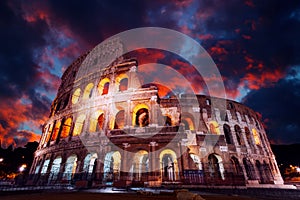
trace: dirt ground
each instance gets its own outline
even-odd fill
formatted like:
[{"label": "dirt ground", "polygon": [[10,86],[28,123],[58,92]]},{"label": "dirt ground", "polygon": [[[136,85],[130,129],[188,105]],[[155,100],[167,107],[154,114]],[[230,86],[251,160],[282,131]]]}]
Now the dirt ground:
[{"label": "dirt ground", "polygon": [[[21,194],[14,194],[4,195],[0,196],[0,200],[127,200],[125,199],[134,200],[177,200],[176,196],[172,194],[155,195],[149,196],[133,194],[115,194],[93,193],[78,192],[66,193],[50,193],[42,192],[44,193]],[[259,200],[261,199],[252,198],[248,197],[236,196],[212,194],[208,194],[204,195],[201,195],[201,197],[207,200]]]}]

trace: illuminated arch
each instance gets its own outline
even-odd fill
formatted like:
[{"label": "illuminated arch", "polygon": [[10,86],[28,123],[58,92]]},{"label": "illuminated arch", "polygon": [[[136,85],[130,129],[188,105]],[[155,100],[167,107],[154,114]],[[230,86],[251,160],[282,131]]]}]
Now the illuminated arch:
[{"label": "illuminated arch", "polygon": [[51,139],[52,141],[56,140],[58,135],[61,124],[61,121],[56,121],[54,129],[52,135]]},{"label": "illuminated arch", "polygon": [[210,121],[209,124],[210,133],[218,135],[220,135],[219,124],[215,121]]},{"label": "illuminated arch", "polygon": [[[146,126],[149,124],[149,109],[147,105],[145,104],[138,104],[133,110],[132,125],[135,126],[136,126],[136,125],[141,127]],[[145,123],[140,123],[139,120],[140,120],[144,121],[144,122]],[[145,121],[143,120],[147,120]],[[143,114],[144,113],[146,114]]]},{"label": "illuminated arch", "polygon": [[72,103],[72,104],[76,104],[79,100],[80,95],[81,93],[81,89],[79,88],[77,88],[74,92],[72,96],[72,101],[71,99]]},{"label": "illuminated arch", "polygon": [[115,82],[116,87],[116,91],[123,91],[127,90],[128,86],[128,75],[124,73],[123,73],[121,74],[120,74],[116,77]]},{"label": "illuminated arch", "polygon": [[59,175],[62,159],[62,158],[63,157],[59,156],[55,158],[52,164],[50,172],[50,175],[49,179],[52,180],[56,180],[58,177],[58,173]]},{"label": "illuminated arch", "polygon": [[141,180],[141,179],[149,170],[149,163],[148,152],[144,150],[141,150],[136,153],[135,153],[132,164],[131,169],[130,168],[131,175],[130,175],[132,179],[137,180]]},{"label": "illuminated arch", "polygon": [[[96,132],[97,130],[97,125],[101,131],[103,127],[104,117],[104,112],[101,110],[99,110],[97,111],[91,116],[90,121],[89,132]],[[99,121],[101,117],[101,119],[103,120]]]},{"label": "illuminated arch", "polygon": [[74,153],[73,155],[69,156],[67,159],[65,166],[64,174],[63,175],[63,179],[67,180],[71,180],[73,176],[73,175],[76,171],[77,163],[77,157]]},{"label": "illuminated arch", "polygon": [[121,155],[119,151],[113,151],[108,153],[107,153],[104,160],[104,175],[103,179],[107,182],[111,182],[114,180],[118,180],[120,177],[121,156]]},{"label": "illuminated arch", "polygon": [[72,118],[70,117],[66,119],[63,124],[62,129],[61,136],[59,137],[64,138],[65,138],[69,136],[70,131],[72,123]]},{"label": "illuminated arch", "polygon": [[89,174],[93,173],[95,165],[96,165],[96,160],[98,157],[97,153],[90,153],[85,157],[84,161],[83,172],[89,173]]},{"label": "illuminated arch", "polygon": [[177,180],[179,176],[179,172],[177,158],[176,154],[173,150],[169,149],[165,149],[160,153],[159,157],[161,165],[161,176],[163,179],[164,180],[173,181]]},{"label": "illuminated arch", "polygon": [[188,113],[183,113],[181,117],[181,123],[183,123],[185,127],[186,130],[195,130],[194,121],[194,119],[192,115]]},{"label": "illuminated arch", "polygon": [[107,78],[102,79],[99,83],[97,89],[98,87],[98,91],[100,95],[103,95],[108,94],[109,90],[110,79],[106,77]]},{"label": "illuminated arch", "polygon": [[256,145],[260,145],[261,144],[259,136],[259,134],[255,128],[254,129],[253,127],[252,132],[254,139]]},{"label": "illuminated arch", "polygon": [[94,85],[93,83],[89,83],[85,88],[83,95],[83,98],[84,100],[90,98],[92,94],[92,92]]},{"label": "illuminated arch", "polygon": [[79,116],[76,121],[75,124],[73,132],[73,136],[76,136],[81,134],[83,128],[84,122],[86,116],[83,114],[79,115]]}]

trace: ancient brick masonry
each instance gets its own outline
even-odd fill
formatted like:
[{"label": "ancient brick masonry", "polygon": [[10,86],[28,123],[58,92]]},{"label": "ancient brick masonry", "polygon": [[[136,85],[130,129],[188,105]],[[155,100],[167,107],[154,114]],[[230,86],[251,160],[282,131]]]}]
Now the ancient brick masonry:
[{"label": "ancient brick masonry", "polygon": [[[30,173],[28,184],[74,184],[89,187],[100,185],[133,186],[190,185],[240,185],[283,184],[282,179],[264,129],[257,114],[252,110],[238,102],[201,95],[183,95],[166,98],[159,98],[158,93],[159,88],[154,86],[145,87],[141,85],[138,79],[138,68],[137,61],[133,59],[120,59],[104,68],[91,72],[86,70],[82,76],[78,76],[79,70],[82,65],[89,65],[90,61],[84,61],[88,53],[80,57],[69,66],[63,75],[61,84],[56,97],[52,104],[49,118],[44,126],[42,135]],[[224,111],[218,109],[219,102],[224,102]]]}]

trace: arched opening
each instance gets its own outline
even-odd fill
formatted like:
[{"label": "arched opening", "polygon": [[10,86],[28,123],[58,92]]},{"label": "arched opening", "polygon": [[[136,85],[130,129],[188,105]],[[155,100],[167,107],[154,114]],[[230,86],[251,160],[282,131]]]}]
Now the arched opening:
[{"label": "arched opening", "polygon": [[263,166],[261,164],[259,160],[256,160],[255,164],[258,172],[259,176],[260,183],[265,183],[264,172]]},{"label": "arched opening", "polygon": [[48,160],[45,160],[42,167],[41,174],[43,175],[47,173],[48,166],[50,162],[50,159],[46,159]]},{"label": "arched opening", "polygon": [[61,135],[60,137],[63,138],[65,138],[69,136],[70,131],[72,123],[72,118],[70,117],[66,119],[63,124]]},{"label": "arched opening", "polygon": [[244,144],[242,140],[242,133],[241,128],[237,125],[234,126],[235,131],[238,144],[239,145],[243,145]]},{"label": "arched opening", "polygon": [[50,172],[49,180],[53,181],[57,180],[60,170],[62,159],[60,156],[59,157],[55,157],[57,158],[53,161]]},{"label": "arched opening", "polygon": [[89,83],[85,88],[83,95],[83,98],[84,100],[90,98],[92,94],[92,92],[94,85],[93,83]]},{"label": "arched opening", "polygon": [[170,116],[165,116],[165,122],[164,126],[172,126],[173,124],[172,125],[172,120]]},{"label": "arched opening", "polygon": [[68,157],[65,165],[65,169],[63,175],[63,179],[65,180],[69,180],[69,181],[71,180],[73,176],[76,171],[77,163],[77,157],[76,155],[72,155]]},{"label": "arched opening", "polygon": [[94,132],[101,130],[102,130],[104,122],[104,115],[103,111],[99,110],[100,111],[96,111],[91,117],[90,122],[89,132],[93,133]]},{"label": "arched opening", "polygon": [[256,145],[260,145],[261,144],[259,136],[259,134],[255,128],[253,128],[252,131],[254,139]]},{"label": "arched opening", "polygon": [[233,169],[232,167],[234,174],[238,175],[241,174],[242,174],[242,169],[237,158],[233,156],[231,158],[231,162]]},{"label": "arched opening", "polygon": [[266,182],[271,183],[273,180],[272,172],[269,164],[265,161],[264,160],[263,165],[264,173],[266,178]]},{"label": "arched opening", "polygon": [[247,141],[250,146],[253,146],[252,139],[250,131],[248,127],[245,127],[245,133],[247,140]]},{"label": "arched opening", "polygon": [[135,125],[140,127],[144,127],[149,125],[149,116],[148,109],[144,108],[140,108],[142,109],[139,109],[136,113]]},{"label": "arched opening", "polygon": [[72,96],[71,102],[72,100],[72,104],[76,104],[79,100],[80,95],[81,93],[81,89],[79,88],[77,88],[74,92]]},{"label": "arched opening", "polygon": [[101,96],[102,95],[108,94],[109,90],[110,80],[109,78],[105,78],[101,80],[98,85],[98,92]]},{"label": "arched opening", "polygon": [[56,140],[58,135],[61,124],[61,122],[60,121],[56,121],[55,124],[54,130],[53,131],[51,140],[54,141]]},{"label": "arched opening", "polygon": [[85,176],[87,180],[90,180],[93,176],[93,175],[95,172],[96,165],[97,159],[98,158],[97,153],[89,153],[85,158],[84,160],[83,171],[84,172],[86,176]]},{"label": "arched opening", "polygon": [[213,134],[220,135],[220,132],[218,123],[215,121],[210,121],[209,124],[210,133]]},{"label": "arched opening", "polygon": [[104,119],[105,121],[104,117],[104,113],[103,113],[99,115],[98,119],[98,123],[97,130],[103,130],[104,126]]},{"label": "arched opening", "polygon": [[163,181],[174,181],[178,179],[179,172],[178,167],[177,158],[176,154],[173,150],[167,149],[165,150],[163,150],[160,154],[161,172],[161,176]]},{"label": "arched opening", "polygon": [[195,130],[194,121],[194,120],[193,116],[188,113],[183,113],[183,115],[181,117],[181,122],[184,126],[185,130]]},{"label": "arched opening", "polygon": [[116,89],[116,91],[124,91],[128,89],[128,76],[125,74],[120,74],[116,77],[115,81]]},{"label": "arched opening", "polygon": [[115,129],[123,129],[125,125],[125,112],[124,110],[120,110],[116,115],[115,119],[114,128]]},{"label": "arched opening", "polygon": [[232,141],[232,137],[231,133],[230,126],[226,124],[223,125],[224,136],[225,134],[225,139],[227,144],[232,144],[233,142]]},{"label": "arched opening", "polygon": [[113,181],[116,181],[120,179],[120,173],[121,159],[121,155],[119,151],[112,151],[114,152],[107,153],[105,157],[104,164],[104,176],[103,178],[107,185],[108,184],[112,184]]},{"label": "arched opening", "polygon": [[149,172],[149,163],[148,152],[144,150],[139,150],[135,155],[133,159],[133,162],[131,168],[131,179],[137,181],[146,181],[147,175],[148,170]]},{"label": "arched opening", "polygon": [[219,155],[215,154],[210,154],[208,157],[208,161],[210,176],[215,179],[220,179],[225,180],[224,171],[224,166],[222,160],[222,159]]},{"label": "arched opening", "polygon": [[133,110],[132,123],[133,126],[139,126],[141,127],[146,126],[148,125],[150,120],[149,119],[149,109],[147,105],[145,104],[137,104]]},{"label": "arched opening", "polygon": [[75,123],[73,134],[73,136],[75,136],[80,135],[82,132],[83,127],[85,119],[85,115],[82,114],[81,116],[80,114]]},{"label": "arched opening", "polygon": [[255,172],[252,164],[249,159],[244,158],[243,161],[243,162],[246,172],[248,180],[255,180],[256,176],[255,178]]},{"label": "arched opening", "polygon": [[119,90],[120,91],[126,91],[128,88],[128,78],[124,78],[120,81]]}]

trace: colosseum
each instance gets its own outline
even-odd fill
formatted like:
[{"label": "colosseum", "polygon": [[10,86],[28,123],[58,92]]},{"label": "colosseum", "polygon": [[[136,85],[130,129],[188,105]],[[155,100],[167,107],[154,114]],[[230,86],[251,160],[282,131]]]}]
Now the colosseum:
[{"label": "colosseum", "polygon": [[[78,74],[81,67],[87,64],[86,59],[88,52],[74,61],[64,72],[57,95],[51,106],[50,115],[43,127],[43,132],[30,172],[30,178],[28,184],[40,185],[61,184],[71,184],[79,187],[120,186],[139,186],[152,187],[184,185],[213,186],[245,186],[282,185],[283,181],[264,129],[259,117],[256,112],[242,104],[231,100],[202,95],[181,94],[163,98],[158,95],[160,89],[153,84],[141,85],[138,76],[138,60],[133,58],[121,58],[110,64],[92,72],[85,72],[84,76]],[[225,108],[223,113],[215,106],[220,102],[224,102]],[[106,48],[107,54],[112,50]]]}]

